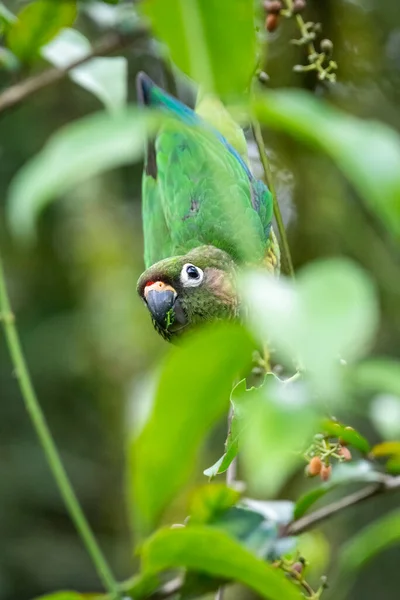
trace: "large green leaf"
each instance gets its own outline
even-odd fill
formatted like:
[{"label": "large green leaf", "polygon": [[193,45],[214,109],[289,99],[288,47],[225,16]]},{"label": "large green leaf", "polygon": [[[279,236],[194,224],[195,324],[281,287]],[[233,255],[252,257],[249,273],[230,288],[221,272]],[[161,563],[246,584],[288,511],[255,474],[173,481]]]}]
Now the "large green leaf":
[{"label": "large green leaf", "polygon": [[225,533],[205,526],[194,526],[188,528],[168,530],[161,530],[145,542],[142,549],[142,564],[145,572],[157,572],[166,570],[171,568],[182,567],[210,575],[240,582],[269,600],[299,600],[301,596],[299,591],[294,584],[287,580],[284,574],[256,557]]},{"label": "large green leaf", "polygon": [[373,338],[378,320],[378,311],[375,291],[372,283],[365,272],[355,264],[343,259],[331,259],[312,263],[301,270],[295,283],[282,279],[271,278],[261,273],[254,273],[246,276],[243,281],[242,291],[248,308],[249,319],[255,331],[265,339],[270,339],[283,361],[290,366],[296,358],[309,373],[321,394],[327,398],[340,396],[339,382],[340,356],[348,360],[363,354]]},{"label": "large green leaf", "polygon": [[137,512],[136,519],[138,526],[145,530],[151,529],[165,508],[190,475],[200,445],[214,423],[228,410],[230,393],[233,381],[240,372],[250,367],[253,342],[244,329],[232,324],[223,324],[202,330],[189,339],[184,347],[171,350],[160,375],[150,416],[139,436],[131,442],[129,453],[129,469],[131,497]]},{"label": "large green leaf", "polygon": [[[76,83],[96,96],[109,110],[114,111],[120,109],[125,105],[127,97],[127,61],[125,57],[119,56],[115,57],[96,57],[73,69],[69,73],[69,77]],[[79,32],[73,29],[65,28],[48,44],[42,48],[41,53],[44,58],[59,68],[65,68],[72,63],[89,54],[92,49],[89,40]]]},{"label": "large green leaf", "polygon": [[256,61],[256,49],[254,19],[254,4],[253,0],[179,0],[145,0],[143,8],[146,15],[150,17],[151,23],[155,33],[168,46],[172,59],[180,69],[208,89],[212,89],[222,96],[236,92],[242,92],[249,85]]},{"label": "large green leaf", "polygon": [[400,399],[400,362],[390,359],[380,358],[378,359],[369,359],[362,362],[355,366],[352,370],[352,380],[358,389],[376,392],[384,392],[398,396]]},{"label": "large green leaf", "polygon": [[73,189],[76,184],[105,170],[138,160],[142,156],[147,135],[156,122],[153,115],[134,109],[128,109],[112,116],[103,112],[84,118],[65,127],[52,136],[42,150],[19,171],[10,186],[7,207],[9,222],[13,233],[26,240],[34,236],[35,222],[38,214],[48,202]]},{"label": "large green leaf", "polygon": [[301,141],[321,150],[333,159],[367,204],[396,236],[400,236],[400,138],[395,131],[384,125],[376,122],[357,119],[331,107],[307,93],[296,91],[286,92],[272,92],[259,97],[256,103],[256,111],[261,121],[272,128],[281,130]]},{"label": "large green leaf", "polygon": [[58,591],[35,598],[35,600],[96,600],[100,600],[100,598],[104,598],[106,597],[99,594],[82,594],[72,591]]},{"label": "large green leaf", "polygon": [[340,552],[340,570],[346,573],[357,570],[363,566],[375,556],[387,548],[396,544],[400,544],[400,510],[397,509],[382,518],[369,525],[347,542]]},{"label": "large green leaf", "polygon": [[279,381],[275,376],[269,374],[263,387],[246,391],[248,411],[245,417],[246,425],[242,430],[241,455],[245,472],[251,488],[257,492],[270,496],[275,494],[297,467],[302,464],[302,453],[314,431],[318,419],[315,407],[311,400],[309,392],[304,386],[303,382],[284,383]]},{"label": "large green leaf", "polygon": [[76,17],[76,2],[73,0],[38,0],[24,7],[18,14],[18,19],[9,29],[7,35],[7,42],[10,49],[19,59],[25,62],[30,62],[36,58],[37,54],[41,47],[55,37],[62,28],[72,25]]}]

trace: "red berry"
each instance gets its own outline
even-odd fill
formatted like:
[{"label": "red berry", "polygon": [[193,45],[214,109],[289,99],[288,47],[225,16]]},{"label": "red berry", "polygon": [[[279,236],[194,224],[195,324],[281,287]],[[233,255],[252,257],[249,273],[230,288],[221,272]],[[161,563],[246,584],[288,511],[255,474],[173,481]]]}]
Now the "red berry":
[{"label": "red berry", "polygon": [[268,32],[274,32],[276,29],[279,23],[279,16],[276,14],[271,14],[273,13],[269,14],[268,15],[266,19],[265,26],[265,27]]}]

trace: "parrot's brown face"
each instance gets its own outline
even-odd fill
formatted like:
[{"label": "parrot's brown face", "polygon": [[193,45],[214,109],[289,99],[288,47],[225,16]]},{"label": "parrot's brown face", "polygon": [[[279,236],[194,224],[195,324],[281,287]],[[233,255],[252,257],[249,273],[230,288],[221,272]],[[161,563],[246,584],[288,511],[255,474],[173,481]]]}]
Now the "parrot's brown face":
[{"label": "parrot's brown face", "polygon": [[236,272],[234,263],[227,253],[212,246],[203,246],[193,250],[186,255],[169,258],[157,263],[145,271],[139,279],[137,288],[149,311],[155,328],[164,338],[170,341],[176,341],[181,334],[204,323],[217,320],[234,318],[238,316],[238,303],[236,287]]}]

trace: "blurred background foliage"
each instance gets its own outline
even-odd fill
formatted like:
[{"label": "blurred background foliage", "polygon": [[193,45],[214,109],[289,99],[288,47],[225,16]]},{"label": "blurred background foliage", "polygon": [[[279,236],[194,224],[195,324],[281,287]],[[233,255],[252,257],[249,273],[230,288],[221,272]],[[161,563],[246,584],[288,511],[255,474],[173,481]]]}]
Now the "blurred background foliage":
[{"label": "blurred background foliage", "polygon": [[[11,237],[4,217],[7,189],[16,173],[60,127],[102,108],[98,98],[66,78],[54,85],[43,89],[12,110],[0,115],[0,235],[12,302],[35,387],[77,493],[118,580],[131,576],[136,563],[130,537],[124,482],[126,433],[133,424],[133,408],[145,394],[148,377],[168,348],[154,332],[146,312],[135,292],[136,280],[143,269],[140,194],[141,164],[131,164],[86,180],[43,213],[39,220],[37,240],[29,250]],[[66,588],[87,591],[98,589],[98,581],[89,560],[66,513],[24,409],[2,336],[0,340],[0,597],[5,600],[24,600],[52,590]],[[288,137],[265,127],[264,131],[296,269],[319,257],[344,256],[354,259],[369,272],[377,288],[382,312],[374,353],[398,358],[400,345],[400,259],[398,246],[366,208],[332,162],[316,150],[298,144]],[[307,18],[323,23],[323,36],[332,40],[338,68],[336,85],[318,82],[314,73],[293,72],[292,65],[304,63],[303,49],[289,43],[296,33],[293,21],[281,22],[273,33],[265,33],[261,10],[258,35],[268,48],[263,59],[269,88],[295,87],[307,89],[353,115],[380,120],[400,132],[400,14],[396,0],[307,0]],[[335,569],[338,548],[354,532],[398,504],[397,497],[384,497],[342,514],[302,539],[301,548],[313,564],[317,576]],[[193,102],[192,87],[183,79],[176,80],[163,61],[160,45],[147,35],[117,54],[127,59],[128,101],[135,103],[135,74],[144,69],[153,79],[188,102]],[[349,600],[381,598],[389,600],[399,597],[396,569],[400,559],[399,546],[383,552],[363,570],[348,596]],[[74,27],[92,42],[132,19],[135,24],[136,9],[131,2],[109,3],[83,1]],[[350,420],[373,443],[400,434],[399,407],[390,395],[368,400],[360,396],[357,417]],[[4,49],[0,55],[0,85],[3,89],[48,66],[44,57],[24,66],[22,72],[7,68],[9,57]],[[226,431],[223,419],[208,440],[199,460],[197,482],[204,482],[202,471],[220,456]],[[299,472],[279,491],[279,498],[297,498],[307,484]],[[166,521],[180,520],[187,510],[185,500],[178,497]],[[27,3],[9,0],[3,5],[16,14]],[[260,172],[254,142],[249,141],[255,172]],[[251,597],[250,592],[242,590],[231,593],[241,598]],[[346,422],[346,406],[340,415]]]}]

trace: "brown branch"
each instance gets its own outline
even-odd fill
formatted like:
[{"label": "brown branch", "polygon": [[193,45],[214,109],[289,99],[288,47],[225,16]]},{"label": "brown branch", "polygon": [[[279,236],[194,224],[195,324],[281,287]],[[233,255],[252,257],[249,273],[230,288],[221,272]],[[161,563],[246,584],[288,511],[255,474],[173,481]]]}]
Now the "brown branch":
[{"label": "brown branch", "polygon": [[355,505],[375,496],[400,489],[400,476],[395,477],[388,475],[383,475],[382,482],[371,485],[360,490],[326,506],[294,521],[287,526],[284,531],[284,536],[298,535],[308,530],[312,527],[324,521],[344,509]]},{"label": "brown branch", "polygon": [[109,34],[94,45],[92,51],[83,57],[73,62],[63,69],[55,68],[50,68],[34,76],[30,77],[7,89],[0,96],[0,113],[16,106],[35,93],[45,88],[58,82],[68,75],[71,70],[85,63],[93,58],[100,56],[108,55],[123,49],[132,43],[141,39],[145,39],[148,34],[147,28],[142,27],[128,35],[123,35],[116,33]]}]

